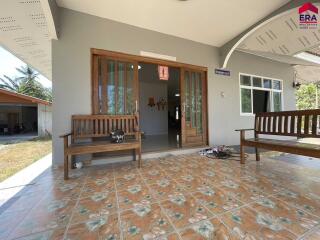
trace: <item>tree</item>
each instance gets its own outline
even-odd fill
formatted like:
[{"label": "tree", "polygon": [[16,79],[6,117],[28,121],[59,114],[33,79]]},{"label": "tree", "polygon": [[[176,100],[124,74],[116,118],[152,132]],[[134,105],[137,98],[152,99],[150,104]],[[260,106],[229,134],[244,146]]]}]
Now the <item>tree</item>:
[{"label": "tree", "polygon": [[19,76],[13,79],[5,75],[4,76],[3,78],[0,78],[2,84],[0,84],[0,88],[20,93],[38,98],[48,101],[52,101],[52,93],[51,88],[46,88],[42,86],[42,84],[37,81],[39,75],[40,74],[30,67],[26,65],[16,69],[19,75]]},{"label": "tree", "polygon": [[317,105],[317,97],[318,85],[313,83],[309,84],[302,84],[296,92],[296,104],[298,109],[300,110],[307,109],[312,109],[320,107],[318,106]]},{"label": "tree", "polygon": [[12,91],[18,92],[19,90],[19,85],[17,80],[15,79],[13,79],[6,75],[3,75],[3,78],[0,78],[0,81],[3,83],[0,83],[0,88]]}]

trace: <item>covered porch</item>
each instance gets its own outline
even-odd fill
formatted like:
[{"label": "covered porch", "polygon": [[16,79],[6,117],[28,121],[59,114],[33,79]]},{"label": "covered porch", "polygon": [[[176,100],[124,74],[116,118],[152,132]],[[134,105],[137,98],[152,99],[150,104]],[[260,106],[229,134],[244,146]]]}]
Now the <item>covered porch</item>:
[{"label": "covered porch", "polygon": [[[261,152],[261,156],[250,151],[247,159],[240,164],[240,158],[228,159],[208,158],[197,153],[200,149],[218,145],[239,146],[244,140],[244,130],[239,134],[236,129],[255,129],[247,135],[257,141],[258,135],[276,135],[290,138],[319,137],[319,109],[296,113],[295,89],[303,82],[318,82],[320,31],[300,20],[300,14],[319,16],[316,10],[320,5],[317,1],[290,0],[258,1],[250,0],[245,4],[235,0],[231,4],[224,1],[158,1],[141,0],[141,6],[131,1],[93,1],[52,0],[30,1],[5,0],[0,9],[0,34],[2,46],[35,68],[53,82],[52,129],[53,144],[52,165],[33,180],[22,185],[23,189],[0,205],[0,240],[64,239],[68,240],[91,239],[197,240],[204,239],[296,239],[314,240],[320,238],[320,159],[277,152]],[[320,154],[319,143],[309,139],[313,144],[312,153]],[[4,195],[19,185],[0,189],[0,195]],[[262,115],[266,116],[258,125],[255,118]],[[124,144],[110,142],[124,137]],[[139,158],[139,165],[131,159],[132,155]],[[77,163],[84,166],[80,169],[74,169]],[[132,136],[125,140],[124,134]],[[242,145],[241,156],[245,155]]]}]

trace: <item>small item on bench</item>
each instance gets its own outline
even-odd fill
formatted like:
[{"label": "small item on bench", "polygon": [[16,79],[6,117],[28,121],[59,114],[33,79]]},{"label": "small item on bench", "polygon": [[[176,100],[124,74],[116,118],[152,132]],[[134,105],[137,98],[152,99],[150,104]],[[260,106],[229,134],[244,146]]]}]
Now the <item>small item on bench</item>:
[{"label": "small item on bench", "polygon": [[120,129],[118,129],[111,132],[111,142],[114,143],[123,143],[124,141],[124,131]]}]

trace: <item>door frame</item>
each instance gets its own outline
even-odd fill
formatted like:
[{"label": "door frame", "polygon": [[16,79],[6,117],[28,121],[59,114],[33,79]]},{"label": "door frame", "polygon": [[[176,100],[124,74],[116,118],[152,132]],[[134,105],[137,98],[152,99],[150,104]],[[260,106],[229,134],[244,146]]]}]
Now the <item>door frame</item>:
[{"label": "door frame", "polygon": [[[205,145],[208,145],[209,141],[209,137],[208,130],[209,132],[208,121],[208,67],[201,66],[179,62],[148,57],[130,54],[112,51],[94,48],[90,48],[91,62],[91,85],[90,83],[91,91],[91,111],[93,115],[98,104],[96,102],[97,88],[95,85],[98,81],[95,80],[98,79],[98,73],[97,69],[98,65],[98,57],[109,57],[115,60],[127,61],[134,62],[138,64],[139,62],[166,66],[171,67],[179,68],[181,73],[181,69],[188,69],[202,72],[204,73],[205,89],[204,93],[206,98],[205,105],[205,121],[206,123],[204,127],[205,129],[206,141]],[[136,69],[136,74],[135,76],[137,85],[136,88],[138,106],[140,106],[139,99],[139,88],[138,73],[138,69]],[[180,76],[179,80],[179,84],[181,87],[181,80],[182,76]],[[180,90],[180,98],[181,96],[181,89]]]}]

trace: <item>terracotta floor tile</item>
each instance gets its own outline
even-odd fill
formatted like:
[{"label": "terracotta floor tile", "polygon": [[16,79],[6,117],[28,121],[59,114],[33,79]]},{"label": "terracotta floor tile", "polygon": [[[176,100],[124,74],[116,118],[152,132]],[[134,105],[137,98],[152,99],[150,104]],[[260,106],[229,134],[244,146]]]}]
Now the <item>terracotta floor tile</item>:
[{"label": "terracotta floor tile", "polygon": [[220,189],[224,191],[229,195],[245,203],[251,202],[263,197],[265,197],[265,195],[269,195],[254,186],[251,186],[246,184],[240,183],[234,180],[230,179],[227,180],[221,181],[221,186],[219,186]]},{"label": "terracotta floor tile", "polygon": [[231,240],[236,240],[240,239],[233,234],[235,233],[230,232],[222,222],[216,218],[213,219],[207,220],[205,220],[191,225],[184,230],[180,232],[180,234],[183,240],[203,240],[212,239]]},{"label": "terracotta floor tile", "polygon": [[[260,162],[256,162],[253,155],[250,155],[245,165],[240,165],[239,161],[211,159],[197,154],[170,156],[146,161],[141,169],[137,168],[137,162],[129,162],[87,167],[80,170],[70,170],[71,179],[66,182],[63,178],[63,169],[54,167],[47,170],[21,191],[4,207],[0,207],[0,239],[12,240],[18,238],[26,240],[47,239],[51,240],[62,239],[65,232],[67,239],[148,239],[162,240],[201,239],[237,239],[241,237],[246,240],[277,239],[301,239],[314,240],[320,238],[319,222],[320,214],[320,169],[308,165],[309,161],[299,161],[294,164],[274,158],[262,157]],[[119,231],[122,223],[123,234]]]},{"label": "terracotta floor tile", "polygon": [[312,192],[305,193],[301,193],[296,191],[286,190],[285,190],[275,195],[275,197],[284,201],[298,208],[320,217],[320,195],[318,195]]},{"label": "terracotta floor tile", "polygon": [[320,238],[320,227],[318,227],[318,228],[306,235],[303,239],[304,240],[319,240]]},{"label": "terracotta floor tile", "polygon": [[186,191],[186,189],[180,184],[179,184],[173,180],[170,180],[166,178],[162,179],[157,180],[155,184],[149,185],[149,186],[151,190],[150,190],[153,196],[156,200],[161,201],[169,198],[169,194],[170,195],[174,193],[185,193]]},{"label": "terracotta floor tile", "polygon": [[121,228],[123,231],[124,239],[155,239],[159,237],[163,236],[173,231],[173,227],[172,226],[167,218],[160,208],[159,204],[151,204],[153,205],[145,204],[135,204],[133,209],[122,212],[120,216],[121,220]]},{"label": "terracotta floor tile", "polygon": [[106,192],[102,193],[94,194],[90,197],[80,199],[73,211],[73,216],[71,220],[71,224],[80,223],[94,218],[103,217],[106,215],[114,214],[117,210],[116,193],[114,192]]},{"label": "terracotta floor tile", "polygon": [[119,206],[121,210],[125,210],[128,209],[133,208],[134,204],[136,203],[140,203],[145,202],[143,203],[149,204],[154,201],[152,195],[145,184],[135,184],[134,185],[130,185],[125,189],[122,190],[118,192],[118,196]]},{"label": "terracotta floor tile", "polygon": [[120,232],[119,227],[118,214],[115,214],[89,220],[83,223],[76,224],[70,226],[66,234],[66,239],[71,240],[78,240],[82,239],[89,240],[116,240],[120,239]]},{"label": "terracotta floor tile", "polygon": [[250,208],[246,207],[245,207],[229,212],[221,216],[220,218],[236,235],[238,237],[246,239],[268,239],[273,240],[275,239],[280,240],[297,239],[297,236],[285,229],[283,225],[278,221],[278,219],[268,214],[258,213]]},{"label": "terracotta floor tile", "polygon": [[242,203],[234,198],[233,198],[225,192],[218,188],[212,187],[204,187],[198,189],[198,192],[192,193],[192,197],[193,196],[202,204],[209,209],[212,213],[216,214],[220,214],[226,211],[233,210],[231,209],[237,208],[243,205],[243,203]]},{"label": "terracotta floor tile", "polygon": [[193,197],[191,195],[181,194],[173,194],[169,195],[169,199],[160,203],[166,213],[174,224],[176,228],[181,228],[186,226],[209,218],[213,216],[210,212]]},{"label": "terracotta floor tile", "polygon": [[256,211],[263,214],[267,214],[271,216],[284,226],[284,227],[297,235],[302,235],[308,230],[314,227],[315,225],[320,224],[320,218],[315,217],[301,210],[294,207],[290,206],[282,201],[272,197],[264,198],[259,200],[255,203],[248,205]]}]

